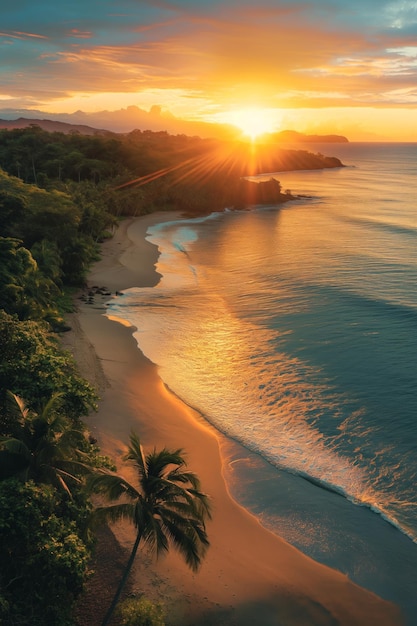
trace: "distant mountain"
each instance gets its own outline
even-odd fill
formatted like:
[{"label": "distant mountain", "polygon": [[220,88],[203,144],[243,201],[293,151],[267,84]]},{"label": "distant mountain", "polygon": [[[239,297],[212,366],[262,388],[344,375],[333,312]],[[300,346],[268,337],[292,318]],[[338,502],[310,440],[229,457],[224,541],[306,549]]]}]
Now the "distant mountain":
[{"label": "distant mountain", "polygon": [[[150,130],[156,132],[165,131],[173,135],[183,134],[189,136],[199,136],[203,138],[211,137],[235,139],[240,133],[234,126],[184,120],[177,117],[157,106],[152,106],[149,112],[134,106],[130,106],[125,109],[87,113],[80,111],[69,114],[57,114],[47,113],[37,110],[24,110],[0,109],[0,116],[2,120],[0,128],[11,127],[2,125],[7,121],[16,122],[26,120],[27,124],[37,124],[46,130],[45,122],[54,122],[74,126],[80,133],[91,134],[87,129],[91,129],[95,132],[106,132],[98,129],[105,129],[111,132],[123,134],[136,130]],[[63,132],[70,132],[65,125],[60,128],[54,129]]]},{"label": "distant mountain", "polygon": [[[154,105],[148,112],[136,106],[130,106],[121,110],[89,113],[78,111],[69,114],[63,113],[58,114],[46,113],[39,110],[27,109],[16,110],[12,109],[0,109],[0,128],[23,128],[35,123],[45,130],[52,132],[56,131],[67,133],[73,131],[83,134],[93,134],[109,132],[124,134],[136,130],[165,131],[173,135],[198,136],[204,138],[241,139],[241,132],[236,127],[229,125],[184,120],[176,117],[168,111],[163,110],[160,106]],[[285,143],[348,143],[348,138],[337,135],[309,135],[290,130],[265,135],[266,141]]]},{"label": "distant mountain", "polygon": [[85,135],[108,134],[107,130],[93,128],[86,125],[74,124],[43,119],[31,119],[21,117],[15,120],[6,120],[0,119],[0,129],[21,129],[29,127],[30,125],[34,125],[38,126],[44,130],[50,132],[59,132],[67,134],[74,132]]},{"label": "distant mountain", "polygon": [[286,143],[348,143],[349,141],[345,136],[337,135],[322,135],[312,134],[314,135],[305,134],[292,130],[285,130],[280,132],[268,135],[275,141]]}]

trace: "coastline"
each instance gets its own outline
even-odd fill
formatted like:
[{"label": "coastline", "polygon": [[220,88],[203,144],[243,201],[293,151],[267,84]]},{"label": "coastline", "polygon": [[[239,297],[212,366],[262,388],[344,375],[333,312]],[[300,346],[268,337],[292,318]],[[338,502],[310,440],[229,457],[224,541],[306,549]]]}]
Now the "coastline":
[{"label": "coastline", "polygon": [[[207,526],[211,546],[199,572],[194,575],[174,552],[156,562],[141,549],[131,579],[131,589],[165,604],[171,625],[247,624],[320,625],[331,624],[358,625],[374,623],[390,626],[399,626],[402,622],[398,608],[350,582],[346,576],[312,560],[261,526],[257,520],[230,497],[223,475],[222,438],[204,419],[168,390],[158,375],[158,368],[141,353],[132,335],[133,329],[106,317],[104,304],[110,296],[99,296],[93,304],[80,303],[76,314],[71,316],[72,331],[63,337],[63,344],[73,352],[81,372],[98,390],[101,397],[98,413],[90,415],[86,420],[103,453],[115,459],[119,471],[129,476],[129,469],[121,461],[131,430],[139,432],[145,449],[168,447],[184,449],[191,470],[199,475],[203,488],[212,498],[213,519]],[[180,217],[176,214],[160,213],[123,221],[112,240],[103,243],[101,260],[93,267],[88,279],[89,285],[104,286],[113,293],[134,286],[153,287],[159,279],[155,269],[158,253],[155,247],[144,239],[148,225]],[[130,526],[118,525],[111,529],[121,551],[129,550],[134,533]]]}]

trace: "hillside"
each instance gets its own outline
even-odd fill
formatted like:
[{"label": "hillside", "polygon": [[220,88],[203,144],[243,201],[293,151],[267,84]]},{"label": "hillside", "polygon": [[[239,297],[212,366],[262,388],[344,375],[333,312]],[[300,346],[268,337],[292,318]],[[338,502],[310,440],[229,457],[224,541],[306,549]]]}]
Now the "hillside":
[{"label": "hillside", "polygon": [[270,136],[273,140],[284,143],[347,143],[350,141],[345,136],[330,134],[331,135],[307,134],[292,130],[285,130],[278,133],[271,134]]},{"label": "hillside", "polygon": [[[78,133],[83,135],[128,134],[125,130],[111,130],[113,120],[110,118],[102,120],[107,127],[96,128],[90,125],[72,122],[66,122],[52,119],[20,117],[12,120],[8,119],[0,119],[0,129],[22,129],[35,125],[48,132],[60,132],[65,134],[74,133]],[[291,130],[285,130],[276,133],[272,133],[264,135],[264,139],[268,143],[290,143],[294,144],[315,143],[348,143],[349,140],[344,136],[331,134],[330,135],[306,134]],[[172,120],[166,120],[165,128],[153,129],[152,124],[146,125],[150,121],[136,120],[137,124],[135,127],[132,119],[132,129],[148,130],[152,132],[158,132],[165,131],[171,134],[184,134],[172,127]],[[206,128],[200,137],[211,137]],[[200,133],[192,131],[191,135],[195,136]],[[215,137],[216,133],[212,131],[211,136]],[[198,131],[198,128],[192,128],[193,131]],[[159,118],[160,122],[164,119],[160,116]],[[213,127],[213,125],[207,125],[207,127]]]},{"label": "hillside", "polygon": [[[344,167],[339,159],[303,149],[284,149],[279,142],[254,144],[169,134],[163,131],[158,132],[135,130],[128,134],[116,134],[98,130],[92,134],[84,134],[84,130],[95,131],[89,127],[65,125],[66,132],[59,131],[49,132],[32,122],[27,128],[0,129],[0,167],[22,181],[49,190],[55,188],[66,193],[75,183],[78,194],[82,183],[87,201],[106,205],[107,210],[114,215],[137,215],[158,210],[173,210],[196,214],[204,214],[230,207],[259,202],[251,193],[242,195],[241,178],[266,173]],[[271,194],[277,203],[291,199],[271,185],[267,195]],[[51,122],[53,128],[58,128]]]},{"label": "hillside", "polygon": [[35,125],[48,132],[60,132],[65,134],[74,133],[85,135],[107,134],[111,132],[103,129],[97,129],[86,125],[69,123],[44,119],[30,119],[21,117],[15,120],[8,120],[0,119],[0,129],[23,129]]}]

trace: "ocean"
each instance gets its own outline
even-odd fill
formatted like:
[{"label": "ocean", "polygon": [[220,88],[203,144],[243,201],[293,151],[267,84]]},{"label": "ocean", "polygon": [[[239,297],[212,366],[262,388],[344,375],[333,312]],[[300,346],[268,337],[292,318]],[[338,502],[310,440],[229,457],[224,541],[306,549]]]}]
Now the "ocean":
[{"label": "ocean", "polygon": [[[154,363],[167,386],[222,433],[222,451],[226,459],[225,474],[232,495],[267,527],[316,560],[344,572],[353,581],[402,606],[410,626],[417,625],[417,144],[345,143],[308,146],[308,150],[340,158],[346,167],[326,170],[273,173],[283,187],[302,197],[280,206],[255,207],[250,211],[226,211],[201,218],[174,220],[149,227],[147,239],[159,247],[157,270],[162,278],[154,288],[131,288],[110,302],[107,313],[127,320],[138,329],[134,335],[141,350]],[[239,442],[247,452],[242,456],[233,442]]]}]

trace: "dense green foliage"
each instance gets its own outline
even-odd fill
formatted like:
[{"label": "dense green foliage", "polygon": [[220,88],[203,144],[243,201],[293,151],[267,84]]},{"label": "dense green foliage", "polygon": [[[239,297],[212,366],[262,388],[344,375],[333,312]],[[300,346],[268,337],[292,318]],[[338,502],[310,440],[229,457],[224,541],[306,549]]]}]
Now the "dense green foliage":
[{"label": "dense green foliage", "polygon": [[61,395],[54,394],[40,413],[32,412],[20,397],[9,392],[8,399],[7,414],[13,418],[10,422],[11,435],[2,437],[2,445],[0,451],[0,478],[17,477],[25,482],[32,480],[39,484],[49,484],[55,487],[58,491],[63,490],[71,498],[73,488],[81,482],[80,477],[91,473],[91,460],[85,452],[85,443],[84,430],[81,423],[71,420],[61,412]]},{"label": "dense green foliage", "polygon": [[141,598],[130,598],[121,603],[118,613],[121,617],[123,626],[165,626],[165,613],[163,607],[159,602],[155,604],[143,597]]},{"label": "dense green foliage", "polygon": [[[84,136],[74,132],[66,135],[58,132],[49,133],[32,124],[29,128],[0,131],[0,167],[13,176],[47,190],[55,189],[65,193],[75,200],[74,193],[78,194],[77,205],[81,210],[87,231],[100,224],[102,216],[139,215],[158,210],[172,209],[194,214],[218,211],[234,206],[241,193],[240,177],[267,172],[324,168],[342,166],[337,159],[301,150],[284,150],[277,144],[252,144],[178,135],[174,136],[167,133],[135,130],[125,136],[102,132],[92,136]],[[286,200],[278,194],[275,199],[278,203]],[[73,183],[78,183],[76,193]]]},{"label": "dense green foliage", "polygon": [[[10,313],[17,313],[21,319],[37,317],[40,308],[54,310],[57,294],[64,285],[79,285],[83,283],[89,266],[99,253],[97,243],[105,234],[106,230],[114,221],[112,216],[96,207],[91,200],[88,185],[81,185],[77,191],[69,189],[65,192],[55,189],[46,190],[23,182],[0,171],[0,250],[1,268],[0,273],[1,305]],[[98,211],[101,217],[96,217]]]},{"label": "dense green foliage", "polygon": [[[0,624],[68,625],[73,623],[73,605],[84,585],[92,543],[88,525],[92,507],[83,487],[85,476],[104,463],[96,447],[90,444],[82,418],[95,408],[97,397],[91,386],[79,376],[73,357],[61,349],[54,333],[68,329],[63,318],[70,287],[83,284],[90,264],[98,255],[98,243],[115,220],[100,204],[98,190],[90,183],[69,183],[65,189],[59,181],[41,188],[42,172],[37,170],[37,155],[45,133],[32,129],[19,135],[2,136],[0,151],[3,156],[9,149],[18,159],[20,172],[28,182],[0,171],[0,352],[2,356],[0,363]],[[25,155],[30,157],[31,169],[25,170]],[[34,179],[30,182],[30,170]]]},{"label": "dense green foliage", "polygon": [[57,392],[62,394],[62,410],[66,416],[74,420],[89,413],[91,409],[95,409],[96,395],[92,388],[77,372],[74,360],[70,354],[62,351],[56,339],[49,331],[47,323],[34,320],[20,320],[15,316],[8,315],[5,311],[0,310],[0,351],[2,355],[0,362],[0,434],[9,434],[4,432],[7,408],[6,403],[7,397],[6,390],[10,390],[25,399],[30,407],[40,412],[45,403]]},{"label": "dense green foliage", "polygon": [[24,483],[10,479],[0,481],[0,623],[4,625],[27,624],[34,626],[68,626],[73,623],[71,615],[74,600],[82,589],[88,560],[88,547],[81,537],[84,530],[84,516],[75,514],[76,505],[64,511],[65,503],[60,501],[53,489],[45,485],[36,485],[32,480]]},{"label": "dense green foliage", "polygon": [[87,575],[87,566],[92,544],[88,526],[92,508],[84,488],[84,478],[101,465],[100,458],[86,436],[84,424],[77,417],[69,418],[63,413],[64,394],[53,395],[40,414],[29,409],[21,398],[6,392],[0,427],[0,623],[5,625],[28,624],[39,626],[72,624],[73,605],[82,588]]}]

